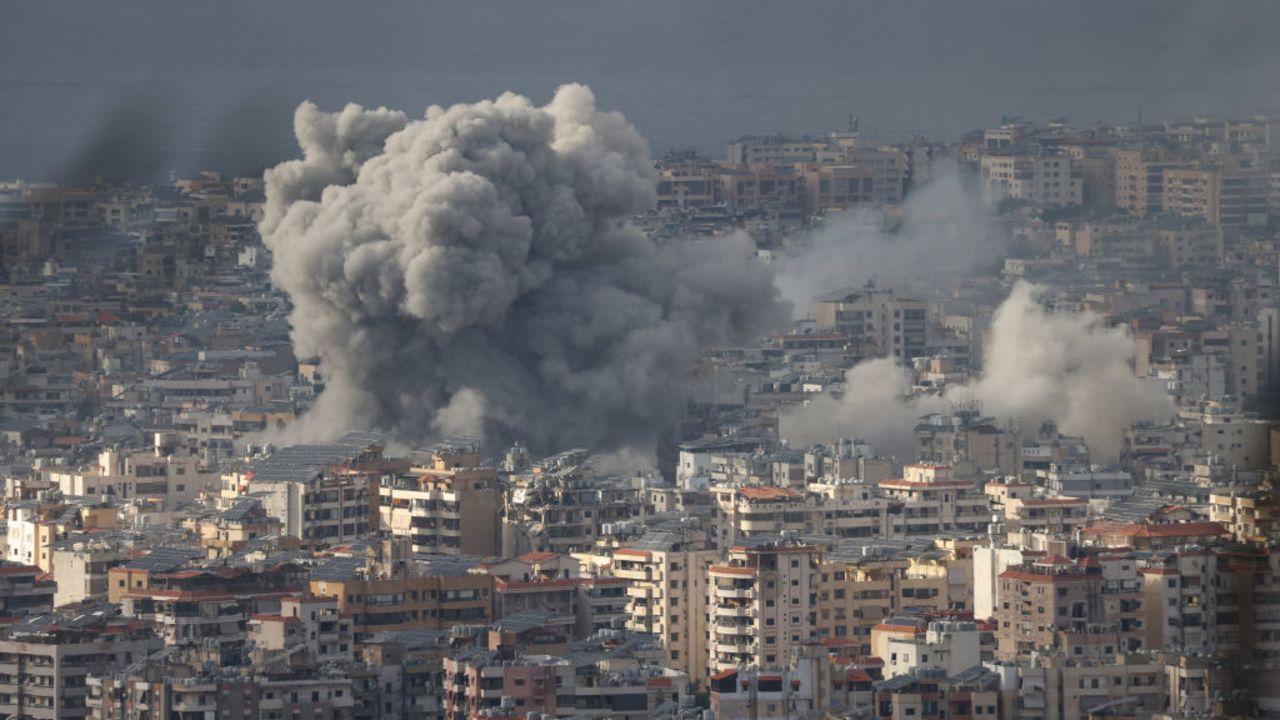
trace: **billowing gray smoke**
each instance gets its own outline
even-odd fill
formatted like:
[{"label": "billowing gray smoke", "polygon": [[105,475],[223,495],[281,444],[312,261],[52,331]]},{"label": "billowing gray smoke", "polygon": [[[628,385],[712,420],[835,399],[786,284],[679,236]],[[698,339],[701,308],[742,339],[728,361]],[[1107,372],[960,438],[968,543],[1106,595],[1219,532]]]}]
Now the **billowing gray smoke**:
[{"label": "billowing gray smoke", "polygon": [[1167,421],[1173,414],[1173,404],[1160,386],[1135,376],[1131,367],[1137,344],[1124,328],[1106,328],[1094,314],[1050,314],[1037,300],[1040,289],[1028,283],[1018,283],[994,315],[983,374],[970,384],[949,389],[945,397],[929,396],[907,399],[911,378],[887,358],[865,362],[851,369],[846,376],[846,389],[842,398],[823,396],[781,418],[781,432],[795,443],[828,442],[838,436],[862,436],[881,452],[903,456],[911,450],[913,426],[921,415],[945,410],[956,401],[979,400],[986,412],[1032,425],[1052,420],[1065,434],[1082,436],[1098,459],[1113,459],[1120,451],[1123,431],[1137,420]]},{"label": "billowing gray smoke", "polygon": [[788,249],[777,261],[778,284],[784,297],[803,315],[809,313],[813,299],[828,292],[861,285],[871,279],[891,287],[906,279],[920,279],[928,274],[928,285],[951,281],[1003,257],[1006,247],[1005,234],[982,209],[976,188],[966,182],[955,162],[940,161],[932,179],[907,197],[901,208],[900,223],[888,233],[883,212],[877,209],[860,209],[828,216],[811,232],[801,233],[788,240]]},{"label": "billowing gray smoke", "polygon": [[708,345],[746,340],[785,321],[790,310],[779,299],[768,270],[753,259],[751,241],[740,237],[657,246],[622,221],[655,202],[655,175],[645,142],[620,114],[599,112],[588,88],[569,84],[542,108],[512,93],[489,102],[429,109],[424,119],[411,121],[402,113],[349,105],[339,113],[324,113],[308,103],[297,109],[294,128],[304,155],[266,172],[267,208],[260,230],[274,257],[273,279],[293,300],[293,337],[299,357],[318,356],[327,387],[302,425],[304,435],[320,436],[351,428],[380,428],[406,438],[482,431],[495,442],[523,437],[537,450],[580,444],[597,448],[650,447],[681,410],[688,366]]}]

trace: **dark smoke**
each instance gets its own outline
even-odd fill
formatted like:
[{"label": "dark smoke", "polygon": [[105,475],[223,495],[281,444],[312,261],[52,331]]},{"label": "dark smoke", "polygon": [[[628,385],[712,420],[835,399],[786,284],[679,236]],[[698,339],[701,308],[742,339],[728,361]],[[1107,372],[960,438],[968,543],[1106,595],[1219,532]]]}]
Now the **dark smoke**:
[{"label": "dark smoke", "polygon": [[162,181],[173,166],[178,150],[175,114],[166,99],[172,96],[166,88],[155,86],[129,88],[121,92],[102,113],[90,132],[73,149],[56,176],[61,183],[74,185],[92,182],[96,179],[149,183]]}]

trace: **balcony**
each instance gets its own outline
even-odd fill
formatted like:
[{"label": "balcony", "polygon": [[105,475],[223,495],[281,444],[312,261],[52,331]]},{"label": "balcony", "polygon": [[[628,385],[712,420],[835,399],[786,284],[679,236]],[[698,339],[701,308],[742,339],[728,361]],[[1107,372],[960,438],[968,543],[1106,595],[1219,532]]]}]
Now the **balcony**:
[{"label": "balcony", "polygon": [[714,596],[719,599],[731,599],[754,600],[756,596],[756,592],[753,588],[729,587],[716,586],[714,590]]}]

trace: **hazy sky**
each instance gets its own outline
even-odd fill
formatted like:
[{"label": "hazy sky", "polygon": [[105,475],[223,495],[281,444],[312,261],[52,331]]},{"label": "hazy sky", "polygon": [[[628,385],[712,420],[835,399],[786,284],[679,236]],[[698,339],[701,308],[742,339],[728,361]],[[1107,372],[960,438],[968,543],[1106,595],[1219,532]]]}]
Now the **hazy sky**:
[{"label": "hazy sky", "polygon": [[918,133],[945,139],[1013,113],[1038,118],[1066,116],[1079,123],[1133,118],[1141,104],[1148,119],[1200,113],[1238,114],[1280,109],[1280,2],[1084,1],[913,2],[909,0],[758,3],[736,0],[533,2],[258,2],[8,1],[0,37],[0,177],[54,178],[90,174],[150,176],[208,166],[243,172],[297,153],[291,134],[291,109],[304,98],[335,108],[348,101],[397,107],[418,115],[426,106],[490,97],[510,88],[544,102],[563,81],[592,85],[604,107],[622,110],[659,151],[691,145],[720,156],[724,141],[748,132],[819,132],[844,125],[849,114],[860,116],[863,128],[892,141]]}]

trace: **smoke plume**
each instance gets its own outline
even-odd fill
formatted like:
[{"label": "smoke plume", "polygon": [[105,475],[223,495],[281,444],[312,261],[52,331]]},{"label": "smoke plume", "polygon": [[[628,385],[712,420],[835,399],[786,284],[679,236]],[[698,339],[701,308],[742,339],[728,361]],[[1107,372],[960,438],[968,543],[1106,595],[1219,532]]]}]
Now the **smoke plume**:
[{"label": "smoke plume", "polygon": [[903,455],[911,446],[913,426],[921,415],[944,410],[956,401],[979,400],[985,412],[1033,426],[1052,420],[1064,434],[1082,436],[1097,458],[1114,459],[1121,451],[1122,431],[1138,420],[1166,421],[1173,413],[1172,402],[1159,386],[1135,376],[1131,367],[1137,347],[1125,328],[1107,328],[1095,314],[1048,313],[1038,300],[1041,288],[1020,281],[994,315],[983,374],[971,384],[950,388],[944,396],[911,397],[909,372],[882,358],[857,365],[848,372],[843,397],[822,396],[780,418],[782,434],[796,442],[828,441],[837,436],[863,436],[882,452]]},{"label": "smoke plume", "polygon": [[688,367],[706,346],[746,340],[785,321],[789,310],[779,299],[769,271],[755,261],[751,242],[740,236],[657,246],[623,220],[655,203],[655,175],[646,144],[620,114],[598,111],[588,88],[568,84],[541,108],[514,93],[476,104],[429,108],[423,119],[410,121],[403,113],[349,105],[339,113],[324,113],[308,102],[297,109],[294,128],[304,155],[266,172],[267,206],[261,233],[274,255],[273,279],[292,299],[293,340],[298,357],[319,357],[327,385],[302,427],[315,437],[352,427],[383,429],[405,438],[481,430],[496,443],[523,437],[533,449],[651,447],[681,410]]},{"label": "smoke plume", "polygon": [[908,196],[901,209],[900,222],[893,226],[878,209],[861,209],[829,216],[814,231],[797,235],[777,262],[778,284],[783,295],[801,315],[808,313],[813,299],[828,292],[861,285],[873,279],[887,285],[906,279],[936,278],[949,281],[1003,257],[1005,245],[1002,234],[982,208],[975,188],[966,182],[955,163],[940,162],[931,180]]}]

